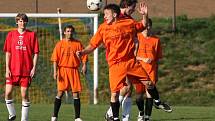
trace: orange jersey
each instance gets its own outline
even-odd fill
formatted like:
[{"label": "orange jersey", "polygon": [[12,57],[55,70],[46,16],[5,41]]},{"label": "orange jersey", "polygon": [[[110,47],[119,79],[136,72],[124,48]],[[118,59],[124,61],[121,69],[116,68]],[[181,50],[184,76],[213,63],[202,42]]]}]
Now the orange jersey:
[{"label": "orange jersey", "polygon": [[[80,63],[80,61],[76,55],[77,50],[78,51],[83,50],[83,47],[80,41],[76,40],[72,40],[68,41],[64,40],[60,40],[62,41],[59,41],[56,45],[52,54],[51,61],[53,61],[57,63],[58,67],[79,67]],[[87,60],[87,55],[84,55],[82,58],[82,62],[85,63]]]},{"label": "orange jersey", "polygon": [[146,63],[142,61],[141,62],[141,63],[143,67],[149,75],[150,79],[154,82],[156,83],[157,79],[157,70],[158,66],[157,64],[158,60],[162,58],[162,50],[161,46],[160,39],[155,37],[144,37],[142,33],[139,33],[138,36],[139,43],[139,47],[138,51],[137,56],[143,58],[148,58],[152,59],[152,62],[150,63]]},{"label": "orange jersey", "polygon": [[92,38],[90,42],[90,45],[95,48],[99,46],[102,42],[105,45],[107,53],[107,60],[110,67],[111,65],[122,61],[126,61],[132,58],[134,58],[134,38],[136,35],[137,30],[136,25],[134,20],[130,19],[121,19],[111,25],[104,23],[99,26],[98,30],[94,36]]}]

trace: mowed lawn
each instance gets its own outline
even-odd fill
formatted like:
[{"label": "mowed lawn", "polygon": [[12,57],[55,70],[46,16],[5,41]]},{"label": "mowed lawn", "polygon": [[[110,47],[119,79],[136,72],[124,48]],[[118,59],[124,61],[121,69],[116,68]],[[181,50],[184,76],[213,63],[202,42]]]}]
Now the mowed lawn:
[{"label": "mowed lawn", "polygon": [[[167,113],[160,110],[154,108],[153,111],[152,118],[153,116],[153,121],[215,121],[215,107],[207,107],[177,106],[173,106],[173,110],[175,110],[171,113]],[[105,112],[108,107],[108,105],[82,105],[81,116],[84,121],[104,121],[104,114]],[[53,105],[49,104],[32,104],[30,110],[29,121],[50,121],[50,118],[52,113]],[[62,104],[62,106],[59,115],[59,121],[74,121],[74,114],[73,105],[71,104]],[[6,121],[6,120],[8,113],[7,114],[6,106],[2,103],[0,103],[0,121]],[[137,108],[134,104],[132,108],[131,121],[136,121],[137,113]],[[16,104],[17,114],[17,121],[21,120],[20,119],[20,115],[21,105]]]}]

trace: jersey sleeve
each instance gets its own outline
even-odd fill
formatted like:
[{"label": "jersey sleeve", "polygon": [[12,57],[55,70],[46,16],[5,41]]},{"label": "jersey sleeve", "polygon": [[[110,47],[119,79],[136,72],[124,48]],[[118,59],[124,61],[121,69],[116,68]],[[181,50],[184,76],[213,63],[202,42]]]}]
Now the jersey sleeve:
[{"label": "jersey sleeve", "polygon": [[134,23],[136,30],[138,33],[143,31],[145,28],[145,27],[140,20],[140,22],[135,21]]},{"label": "jersey sleeve", "polygon": [[39,52],[39,44],[38,39],[36,33],[34,33],[33,42],[34,43],[33,46],[33,52],[34,54],[38,54]]},{"label": "jersey sleeve", "polygon": [[9,32],[6,38],[3,49],[4,52],[11,52],[11,46],[12,34],[13,33]]},{"label": "jersey sleeve", "polygon": [[163,57],[162,48],[161,43],[159,38],[156,45],[157,58],[156,56],[156,59],[157,61]]},{"label": "jersey sleeve", "polygon": [[51,59],[51,61],[56,62],[60,61],[59,60],[59,53],[60,45],[59,47],[60,43],[58,42],[55,47],[52,54]]},{"label": "jersey sleeve", "polygon": [[102,43],[103,37],[102,33],[103,27],[101,24],[98,30],[95,35],[91,38],[90,43],[90,45],[94,48],[96,48]]}]

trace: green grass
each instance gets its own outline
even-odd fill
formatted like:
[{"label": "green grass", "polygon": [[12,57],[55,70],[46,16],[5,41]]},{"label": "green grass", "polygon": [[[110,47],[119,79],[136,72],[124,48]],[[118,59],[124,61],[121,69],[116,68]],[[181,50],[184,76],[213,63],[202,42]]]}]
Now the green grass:
[{"label": "green grass", "polygon": [[[208,107],[182,106],[176,106],[178,107],[173,107],[173,112],[171,113],[167,113],[160,110],[158,110],[154,108],[153,111],[152,115],[153,121],[214,121],[215,117],[214,113],[215,111],[215,107]],[[107,105],[82,105],[81,116],[82,117],[84,121],[104,121],[103,117],[105,112],[108,107]],[[32,104],[30,109],[29,118],[30,121],[50,121],[50,119],[52,112],[53,105],[49,104],[48,105],[42,104],[44,105],[38,104]],[[65,104],[63,104],[60,111],[59,116],[59,121],[71,121],[75,118],[74,117],[73,105]],[[4,121],[7,117],[7,111],[5,105],[2,103],[0,103],[0,121]],[[136,119],[137,112],[137,108],[134,104],[132,108],[131,121],[135,121]],[[21,119],[20,118],[20,112],[21,106],[17,104],[16,103],[17,115],[17,120]]]}]

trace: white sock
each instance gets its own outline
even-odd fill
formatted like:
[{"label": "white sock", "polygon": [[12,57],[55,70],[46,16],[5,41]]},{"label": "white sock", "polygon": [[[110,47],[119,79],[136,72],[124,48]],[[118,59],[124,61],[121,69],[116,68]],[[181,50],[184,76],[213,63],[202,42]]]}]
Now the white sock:
[{"label": "white sock", "polygon": [[22,114],[21,121],[28,121],[28,116],[30,104],[30,102],[28,102],[22,101]]},{"label": "white sock", "polygon": [[112,109],[110,106],[107,112],[107,113],[109,116],[113,116]]},{"label": "white sock", "polygon": [[131,109],[132,101],[131,97],[125,97],[123,101],[122,102],[122,116],[128,118],[129,118],[130,113]]},{"label": "white sock", "polygon": [[124,99],[124,96],[119,95],[119,99],[120,105]]},{"label": "white sock", "polygon": [[13,100],[7,100],[5,99],[7,110],[8,108],[9,116],[15,116],[16,114],[15,108],[14,105]]}]

